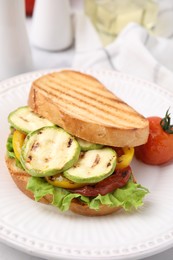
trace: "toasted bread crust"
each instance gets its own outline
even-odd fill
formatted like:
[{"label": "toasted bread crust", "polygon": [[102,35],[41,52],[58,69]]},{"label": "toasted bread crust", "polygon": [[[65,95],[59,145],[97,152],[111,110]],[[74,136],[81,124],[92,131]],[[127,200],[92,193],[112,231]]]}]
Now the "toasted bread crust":
[{"label": "toasted bread crust", "polygon": [[93,209],[91,209],[85,204],[80,202],[79,200],[75,199],[74,199],[71,204],[70,209],[72,211],[75,213],[86,216],[103,216],[111,214],[118,211],[119,209],[120,211],[120,207],[109,207],[105,205],[101,205],[99,210],[97,211]]},{"label": "toasted bread crust", "polygon": [[[26,189],[27,183],[30,177],[31,176],[24,171],[15,166],[15,159],[12,159],[6,156],[5,160],[9,171],[13,180],[17,186],[25,195],[33,200],[34,200],[34,197],[32,192]],[[98,211],[91,209],[85,204],[76,199],[75,199],[71,202],[70,209],[70,210],[77,214],[83,215],[86,216],[102,216],[106,215],[111,214],[114,212],[115,212],[121,208],[117,207],[109,207],[105,205],[102,205]],[[51,195],[47,195],[45,196],[38,201],[45,204],[51,204],[52,200],[52,196]]]},{"label": "toasted bread crust", "polygon": [[[23,170],[17,167],[16,167],[15,163],[15,159],[10,158],[6,156],[5,161],[6,159],[6,164],[13,180],[19,189],[27,196],[33,200],[34,200],[34,196],[32,192],[26,189],[27,184],[30,177],[30,175],[28,174]],[[52,201],[52,197],[51,195],[47,195],[40,199],[39,203],[40,202],[46,204],[50,204]]]},{"label": "toasted bread crust", "polygon": [[52,73],[41,77],[33,82],[29,96],[28,105],[32,108],[34,112],[48,119],[54,123],[60,126],[72,135],[79,137],[90,142],[113,146],[122,147],[126,146],[133,147],[143,144],[148,140],[149,128],[148,120],[138,113],[132,108],[109,91],[97,80],[91,76],[73,71],[64,70],[59,72]]}]

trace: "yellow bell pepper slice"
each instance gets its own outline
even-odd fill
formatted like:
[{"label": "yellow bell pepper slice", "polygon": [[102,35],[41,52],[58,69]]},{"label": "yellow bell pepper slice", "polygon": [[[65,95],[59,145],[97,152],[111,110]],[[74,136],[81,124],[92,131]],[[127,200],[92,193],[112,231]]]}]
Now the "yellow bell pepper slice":
[{"label": "yellow bell pepper slice", "polygon": [[134,154],[134,148],[132,147],[124,147],[123,149],[122,147],[123,153],[123,154],[118,157],[117,155],[117,162],[116,169],[121,169],[125,168],[130,165],[131,162],[133,158]]},{"label": "yellow bell pepper slice", "polygon": [[53,176],[49,176],[45,177],[47,181],[48,182],[54,186],[55,186],[67,189],[74,189],[82,187],[88,184],[84,183],[76,183],[69,180],[62,175],[64,174],[59,174],[61,173],[57,174]]},{"label": "yellow bell pepper slice", "polygon": [[14,153],[17,159],[20,160],[20,156],[22,147],[26,136],[27,135],[17,130],[15,130],[13,134],[12,143],[14,151]]}]

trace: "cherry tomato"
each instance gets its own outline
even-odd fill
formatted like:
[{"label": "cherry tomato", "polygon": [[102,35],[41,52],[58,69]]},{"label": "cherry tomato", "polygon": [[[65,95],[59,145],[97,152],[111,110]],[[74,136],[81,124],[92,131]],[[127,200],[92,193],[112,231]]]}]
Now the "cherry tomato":
[{"label": "cherry tomato", "polygon": [[170,125],[170,114],[168,113],[169,109],[166,113],[165,117],[163,119],[159,117],[150,117],[148,118],[149,122],[149,135],[147,143],[143,145],[139,146],[135,148],[135,152],[136,158],[142,161],[147,164],[155,165],[159,165],[167,162],[173,159],[173,125]]}]

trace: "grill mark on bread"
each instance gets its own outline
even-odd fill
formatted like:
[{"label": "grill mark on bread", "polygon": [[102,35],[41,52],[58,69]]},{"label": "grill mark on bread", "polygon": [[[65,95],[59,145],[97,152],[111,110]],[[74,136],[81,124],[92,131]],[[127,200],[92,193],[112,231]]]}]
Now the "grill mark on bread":
[{"label": "grill mark on bread", "polygon": [[[60,106],[71,113],[75,113],[75,115],[77,110],[77,115],[82,118],[88,119],[90,121],[100,122],[100,118],[105,122],[110,125],[112,121],[113,125],[114,124],[114,120],[108,120],[108,117],[102,115],[101,117],[92,110],[87,108],[88,107],[83,106],[83,107],[76,103],[71,101],[71,102],[67,104],[67,99],[61,98],[63,97],[56,96],[56,99],[57,97],[60,102],[60,99],[62,103],[58,102],[60,103],[58,105]],[[124,127],[124,124],[119,124],[119,126]],[[54,97],[55,96],[49,93],[50,96]],[[97,117],[100,117],[98,120]],[[94,118],[93,116],[94,114],[95,116]],[[86,104],[89,105],[89,103]],[[80,113],[79,111],[80,109]],[[92,118],[91,116],[92,115]],[[117,125],[118,127],[118,124]]]},{"label": "grill mark on bread", "polygon": [[[93,100],[101,104],[108,105],[108,106],[119,110],[120,111],[129,113],[129,109],[131,114],[132,115],[136,116],[136,111],[120,98],[113,93],[104,86],[103,85],[103,84],[93,77],[89,75],[85,76],[85,74],[82,74],[78,72],[72,71],[74,72],[68,71],[64,71],[60,73],[53,73],[48,75],[47,79],[49,78],[50,82],[52,77],[55,80],[53,81],[56,85],[57,82],[60,86],[65,87],[60,84],[59,79],[62,78],[62,81],[66,88],[74,90],[74,97],[76,92],[82,95],[83,98],[83,96]],[[68,81],[68,78],[66,74],[70,74],[70,78]],[[146,120],[143,116],[138,114],[141,118]],[[119,105],[121,105],[122,103],[123,109],[121,109]],[[82,79],[81,84],[82,82],[82,86],[80,83],[79,85],[80,79]],[[92,96],[93,94],[96,98],[96,101]],[[91,81],[89,85],[87,81]],[[58,74],[58,78],[57,79],[56,74]],[[76,77],[74,77],[74,74],[76,74]],[[84,89],[85,93],[84,95],[83,91]],[[102,99],[98,99],[99,96]],[[103,102],[103,98],[105,101],[107,102]],[[57,88],[55,88],[56,90],[57,92]],[[74,79],[75,81],[72,80]]]},{"label": "grill mark on bread", "polygon": [[[89,83],[87,78],[85,81],[80,81],[80,79],[77,79],[71,76],[69,79],[66,75],[62,74],[57,77],[56,76],[55,74],[49,74],[49,77],[47,78],[51,79],[52,78],[55,82],[59,82],[60,81],[64,83],[65,84],[72,85],[73,82],[73,88],[74,86],[76,91],[76,88],[81,88],[92,93],[93,94],[100,95],[102,93],[108,97],[110,100],[113,96],[113,95],[107,88],[105,93],[105,88],[99,81],[95,81],[93,85],[93,81],[89,81]],[[98,94],[98,90],[99,88],[99,92]]]},{"label": "grill mark on bread", "polygon": [[[114,109],[118,109],[118,110],[123,112],[127,112],[127,110],[122,109],[115,105],[117,104],[121,104],[126,107],[126,104],[122,101],[118,99],[112,99],[114,102],[115,107],[111,104],[104,102],[103,103],[103,100],[96,99],[97,97],[96,95],[95,97],[87,95],[77,90],[74,91],[73,89],[68,89],[68,93],[64,92],[63,89],[64,86],[59,83],[58,88],[59,86],[58,91],[59,91],[65,95],[67,95],[73,98],[78,99],[83,102],[86,102],[83,99],[77,98],[76,94],[77,94],[83,98],[83,97],[87,99],[86,100],[94,101],[94,104],[103,105],[109,108],[110,110],[110,107]],[[50,83],[49,86],[49,88],[56,91],[58,90],[52,86]],[[105,97],[98,94],[98,96],[103,97],[101,98],[105,99],[104,101],[108,101]],[[51,82],[54,84],[55,84],[55,82]],[[97,107],[96,105],[95,107]],[[90,103],[91,105],[91,102]],[[100,110],[100,107],[99,108]],[[128,111],[129,113],[129,110]]]},{"label": "grill mark on bread", "polygon": [[[75,92],[81,93],[81,94],[85,93],[86,96],[91,97],[96,96],[94,97],[99,97],[105,99],[109,101],[109,100],[114,101],[115,99],[115,98],[111,92],[108,92],[110,91],[106,89],[106,92],[105,89],[100,89],[100,87],[95,88],[88,84],[87,85],[83,85],[78,82],[76,82],[72,80],[66,80],[64,83],[63,79],[55,78],[56,77],[51,77],[50,76],[49,81],[54,83],[55,85],[57,84],[61,86],[65,86],[65,87],[74,91]],[[123,102],[122,100],[119,101]]]},{"label": "grill mark on bread", "polygon": [[[99,117],[98,112],[102,113],[104,112],[106,117],[105,120],[110,125],[109,119],[112,114],[114,120],[116,116],[121,121],[125,120],[121,126],[127,125],[125,123],[128,115],[128,121],[131,121],[131,125],[135,125],[135,119],[139,124],[139,116],[140,118],[140,124],[145,122],[146,119],[141,115],[136,115],[136,111],[130,107],[124,102],[108,90],[98,81],[92,77],[88,75],[86,77],[79,73],[67,71],[64,71],[60,73],[53,73],[46,76],[42,78],[41,84],[41,89],[50,88],[50,90],[54,90],[63,94],[65,97],[62,98],[62,101],[66,99],[67,103],[75,104],[70,98],[78,100],[80,102],[80,109],[82,109],[82,105],[85,106],[87,100],[83,100],[83,97],[90,101],[87,104],[91,106],[91,102],[93,107],[94,107],[100,111],[89,111]],[[78,78],[83,80],[83,83],[85,84],[84,89],[87,84],[87,87],[91,85],[86,83],[89,79],[93,86],[97,85],[99,87],[91,88],[97,90],[97,93],[93,93],[90,88],[87,92],[92,95],[93,94],[99,96],[100,100],[98,98],[94,99],[94,97],[86,95],[79,91],[80,86],[74,84],[72,79],[70,78],[74,78],[79,82]],[[61,79],[59,84],[59,78],[62,78],[64,86],[61,84]],[[90,121],[93,120],[95,121],[95,117],[94,119],[89,116],[88,118]],[[102,89],[104,96],[99,94]],[[65,92],[59,89],[65,87]],[[71,94],[69,94],[68,88],[72,89],[71,90]],[[79,93],[79,98],[76,97],[76,93]],[[57,82],[60,86],[56,87]],[[122,118],[122,114],[124,115],[125,119]],[[115,109],[115,111],[112,111],[111,108]],[[108,94],[108,98],[104,97]],[[83,86],[81,86],[81,92],[82,90]],[[57,97],[56,93],[53,95]],[[66,78],[63,78],[63,74],[64,76]],[[69,80],[67,79],[69,75]],[[110,97],[112,98],[110,102]],[[76,76],[72,77],[76,74]],[[80,99],[81,95],[82,99]],[[91,99],[93,102],[92,104]],[[76,107],[76,102],[75,105]],[[115,121],[114,122],[115,125]]]},{"label": "grill mark on bread", "polygon": [[[39,87],[43,84],[38,85],[34,84],[38,87],[37,88],[44,92],[51,97],[51,100],[56,97],[58,100],[58,106],[64,107],[66,109],[71,112],[75,110],[73,109],[77,109],[78,115],[78,116],[85,117],[85,119],[87,119],[91,121],[100,122],[100,120],[101,118],[104,122],[105,123],[109,125],[114,125],[116,119],[116,123],[117,127],[126,127],[126,118],[124,119],[123,120],[122,115],[112,114],[109,110],[105,111],[101,108],[99,108],[99,109],[93,106],[92,107],[90,106],[90,102],[88,102],[81,100],[81,104],[83,103],[83,107],[78,104],[80,103],[70,101],[70,103],[66,103],[69,95],[65,94],[67,93],[61,92],[66,95],[66,99],[63,98],[59,95],[53,94],[48,91],[48,87],[45,89],[41,87]],[[128,129],[134,129],[135,127],[135,123],[134,118],[130,120],[130,118],[128,118]],[[118,119],[120,119],[121,123],[118,122]],[[80,101],[79,99],[76,98],[74,99]],[[60,99],[63,102],[61,103],[60,104]],[[88,105],[90,109],[87,108],[87,104]],[[95,108],[95,111],[93,111],[93,107]],[[103,112],[106,115],[104,116],[103,117]],[[93,115],[94,113],[95,117],[93,119]],[[114,118],[112,120],[110,117],[110,116]],[[80,115],[79,112],[79,108],[80,110]],[[131,115],[129,114],[128,114],[129,116]],[[97,114],[96,112],[97,109]],[[85,113],[88,112],[87,114]],[[101,112],[101,116],[100,114]],[[131,122],[131,126],[130,124]]]},{"label": "grill mark on bread", "polygon": [[[58,91],[62,91],[64,87],[65,86],[68,90],[68,95],[70,92],[73,96],[73,92],[75,96],[76,99],[76,94],[87,99],[93,100],[96,105],[96,103],[99,105],[103,105],[109,108],[107,109],[111,109],[110,108],[118,110],[122,112],[128,112],[129,114],[129,106],[127,109],[126,103],[118,98],[112,97],[111,98],[110,97],[107,98],[99,93],[99,89],[97,89],[97,93],[95,92],[84,90],[83,92],[83,88],[74,86],[73,82],[70,84],[63,83],[57,80],[54,81],[50,79],[48,84],[51,89],[57,91],[56,84],[58,84]],[[131,109],[131,114],[135,116],[136,114],[133,109],[132,111]],[[111,100],[111,102],[110,103],[110,98]],[[105,95],[105,92],[104,93]]]},{"label": "grill mark on bread", "polygon": [[[104,93],[104,95],[106,94],[109,98],[112,98],[112,92],[107,89],[106,88],[101,82],[97,79],[91,76],[92,75],[78,73],[70,71],[63,71],[60,76],[59,78],[62,78],[64,82],[64,80],[69,77],[70,79],[70,83],[72,80],[76,84],[83,87],[88,91],[88,87],[89,88],[91,92],[91,89],[94,90],[99,88],[99,91]],[[106,93],[105,94],[105,89],[106,89]],[[97,95],[97,90],[96,93]]]},{"label": "grill mark on bread", "polygon": [[[79,80],[73,81],[73,77],[71,77],[69,81],[67,78],[63,78],[63,74],[59,75],[57,79],[54,75],[50,74],[49,77],[49,81],[55,84],[56,87],[56,84],[63,88],[64,86],[72,91],[74,91],[74,94],[77,93],[87,98],[92,99],[97,102],[101,104],[103,104],[113,108],[118,109],[117,108],[123,112],[125,111],[129,112],[130,109],[132,114],[136,114],[134,110],[128,106],[128,109],[126,103],[116,96],[110,91],[101,85],[100,81],[97,87],[92,82],[92,85],[88,84],[87,84],[83,80],[82,85],[81,85]],[[124,109],[120,108],[119,104],[123,104]],[[58,88],[55,87],[56,92]],[[63,79],[61,80],[58,78],[62,78]],[[53,78],[54,80],[50,79]],[[63,81],[63,86],[62,84]]]},{"label": "grill mark on bread", "polygon": [[[71,94],[67,91],[63,91],[58,88],[58,89],[51,86],[50,82],[42,82],[38,85],[36,81],[35,86],[41,90],[46,92],[48,95],[52,95],[52,97],[56,97],[58,99],[58,103],[60,106],[60,99],[64,102],[61,105],[64,106],[66,102],[66,107],[68,110],[68,106],[73,105],[76,109],[78,107],[77,106],[82,110],[88,111],[89,113],[95,114],[96,116],[100,116],[100,112],[102,114],[101,118],[106,121],[109,125],[111,122],[115,123],[115,118],[116,120],[120,119],[121,123],[121,124],[117,122],[116,123],[118,126],[126,126],[127,114],[128,116],[128,126],[130,122],[131,124],[131,128],[134,128],[135,122],[135,120],[139,121],[139,115],[136,119],[136,113],[132,110],[125,111],[120,109],[112,111],[111,108],[107,105],[105,110],[105,106],[100,102],[101,103],[94,102],[94,105],[89,99],[85,100],[81,99],[75,95],[75,92]],[[90,120],[94,120],[91,118],[93,118],[91,114],[90,115],[86,114],[90,117],[87,118]],[[125,119],[123,119],[122,114],[122,112],[126,112],[124,113],[123,114],[125,115]],[[115,103],[120,101],[118,100],[114,99]],[[60,95],[56,94],[55,92],[57,92],[62,95]],[[126,103],[123,102],[123,105],[126,106]],[[90,107],[89,111],[86,106]],[[141,120],[142,122],[143,118],[141,115]],[[75,101],[78,100],[78,103],[73,101]],[[52,94],[51,91],[55,91]],[[73,106],[71,109],[73,110]],[[79,104],[80,101],[80,106]],[[92,103],[92,108],[91,106]],[[103,115],[104,112],[104,117]]]},{"label": "grill mark on bread", "polygon": [[33,98],[34,108],[35,112],[37,112],[37,108],[36,97],[36,91],[37,90],[33,89]]}]

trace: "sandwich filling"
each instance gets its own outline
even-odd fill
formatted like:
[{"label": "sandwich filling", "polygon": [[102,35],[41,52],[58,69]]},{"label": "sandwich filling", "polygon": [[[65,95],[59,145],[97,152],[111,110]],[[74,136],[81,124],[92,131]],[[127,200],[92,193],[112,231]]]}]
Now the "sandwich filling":
[{"label": "sandwich filling", "polygon": [[149,192],[146,188],[137,183],[134,179],[130,165],[134,154],[134,148],[130,147],[126,147],[120,148],[116,147],[104,146],[100,144],[94,144],[73,136],[68,133],[60,127],[34,113],[28,106],[21,107],[9,114],[8,120],[11,126],[11,133],[7,141],[7,148],[8,156],[15,159],[17,167],[24,169],[30,177],[26,188],[33,192],[36,202],[49,193],[53,197],[52,204],[57,207],[62,211],[68,210],[73,199],[77,199],[83,203],[87,204],[90,209],[98,210],[102,204],[112,207],[121,207],[128,211],[133,208],[137,208],[143,204],[143,198]]}]

